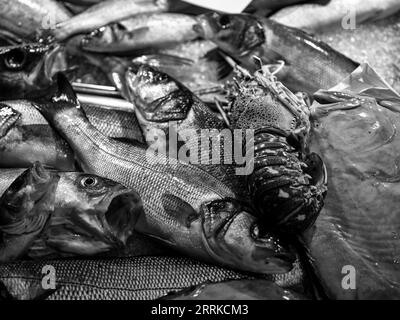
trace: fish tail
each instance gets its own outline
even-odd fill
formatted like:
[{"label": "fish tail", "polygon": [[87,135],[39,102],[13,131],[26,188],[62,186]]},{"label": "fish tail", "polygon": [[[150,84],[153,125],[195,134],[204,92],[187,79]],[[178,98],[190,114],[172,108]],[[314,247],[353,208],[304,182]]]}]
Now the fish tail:
[{"label": "fish tail", "polygon": [[49,97],[37,101],[32,104],[42,113],[42,115],[48,120],[52,119],[58,114],[70,110],[77,110],[77,115],[78,117],[80,112],[83,115],[78,98],[66,76],[63,73],[59,72],[56,77],[56,88],[55,93]]}]

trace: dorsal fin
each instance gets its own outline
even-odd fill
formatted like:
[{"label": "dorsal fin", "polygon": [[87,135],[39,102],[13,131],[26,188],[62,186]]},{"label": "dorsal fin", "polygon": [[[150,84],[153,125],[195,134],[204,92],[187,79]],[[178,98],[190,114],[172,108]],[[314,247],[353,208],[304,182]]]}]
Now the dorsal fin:
[{"label": "dorsal fin", "polygon": [[55,102],[67,102],[73,104],[77,106],[79,105],[79,102],[77,96],[72,87],[72,86],[67,78],[63,73],[59,72],[58,74],[57,72],[57,87],[58,89],[56,94],[52,96],[52,101]]}]

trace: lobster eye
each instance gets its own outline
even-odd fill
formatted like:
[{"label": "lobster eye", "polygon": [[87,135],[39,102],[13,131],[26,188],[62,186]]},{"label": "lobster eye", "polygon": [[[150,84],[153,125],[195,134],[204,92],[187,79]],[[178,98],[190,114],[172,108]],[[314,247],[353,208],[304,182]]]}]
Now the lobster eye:
[{"label": "lobster eye", "polygon": [[95,187],[98,183],[98,181],[96,177],[88,176],[87,177],[83,177],[81,180],[81,183],[82,187],[89,188]]},{"label": "lobster eye", "polygon": [[26,53],[25,52],[21,50],[15,49],[5,54],[4,58],[4,63],[6,67],[7,68],[11,70],[16,70],[21,69],[24,65],[27,59]]},{"label": "lobster eye", "polygon": [[229,27],[230,23],[230,19],[229,15],[222,15],[219,20],[219,22],[221,26],[221,27],[225,29],[225,28]]}]

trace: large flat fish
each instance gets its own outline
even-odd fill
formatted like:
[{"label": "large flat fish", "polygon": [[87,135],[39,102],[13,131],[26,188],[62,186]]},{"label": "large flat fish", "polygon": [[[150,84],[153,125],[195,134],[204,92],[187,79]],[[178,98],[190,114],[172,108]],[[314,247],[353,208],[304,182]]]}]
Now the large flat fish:
[{"label": "large flat fish", "polygon": [[384,89],[385,84],[379,80],[376,88],[369,88],[359,95],[358,89],[364,87],[371,77],[371,72],[358,72],[349,77],[352,87],[342,83],[340,92],[334,90],[318,94],[317,99],[322,103],[315,103],[313,113],[315,118],[312,146],[324,158],[328,171],[329,192],[325,200],[325,206],[316,224],[316,232],[309,248],[317,271],[327,292],[332,298],[345,299],[398,299],[400,295],[400,216],[399,212],[400,178],[399,166],[400,140],[398,129],[400,125],[399,98]]}]

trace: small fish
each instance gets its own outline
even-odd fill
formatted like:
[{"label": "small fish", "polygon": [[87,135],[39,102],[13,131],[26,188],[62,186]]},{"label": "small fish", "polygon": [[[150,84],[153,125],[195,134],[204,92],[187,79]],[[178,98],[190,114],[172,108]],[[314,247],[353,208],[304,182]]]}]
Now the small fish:
[{"label": "small fish", "polygon": [[76,34],[80,34],[90,32],[96,29],[116,21],[122,20],[141,13],[161,12],[168,10],[168,0],[113,0],[109,1],[104,1],[92,6],[83,12],[71,18],[64,22],[57,24],[55,29],[49,30],[42,30],[41,38],[45,38],[48,37],[53,38],[57,41],[62,41]]},{"label": "small fish", "polygon": [[[263,274],[286,273],[292,269],[296,256],[293,248],[276,235],[266,232],[259,227],[257,219],[252,215],[248,205],[239,201],[229,187],[200,168],[161,155],[157,156],[140,147],[115,141],[105,136],[89,123],[83,112],[69,83],[63,74],[58,75],[60,92],[47,104],[36,106],[51,124],[67,141],[74,151],[80,165],[85,172],[104,176],[138,191],[143,201],[144,211],[134,228],[138,232],[152,237],[179,251],[197,258],[240,270]],[[163,160],[168,160],[167,166]]]},{"label": "small fish", "polygon": [[369,20],[377,20],[386,18],[394,14],[400,10],[400,2],[396,0],[382,0],[378,1],[372,0],[332,0],[327,4],[323,5],[314,3],[298,5],[283,9],[271,16],[270,18],[282,24],[315,33],[319,33],[325,30],[337,28],[342,28],[348,26],[350,29],[353,25],[351,19],[353,19],[354,25],[354,29],[359,24]]},{"label": "small fish", "polygon": [[[75,168],[75,157],[73,152],[69,146],[61,136],[51,127],[47,121],[33,105],[33,101],[23,100],[15,100],[11,101],[4,101],[0,107],[0,119],[4,119],[3,123],[0,122],[0,167],[7,168],[21,168],[26,167],[37,161],[39,161],[48,167],[64,171],[73,171]],[[143,143],[143,136],[141,130],[134,113],[109,109],[85,104],[81,106],[84,109],[89,120],[96,128],[109,137],[126,141],[133,141],[137,143]]]},{"label": "small fish", "polygon": [[34,40],[35,36],[35,31],[44,28],[52,28],[57,23],[68,20],[72,15],[58,1],[48,0],[0,0],[0,28],[8,31],[26,40]]},{"label": "small fish", "polygon": [[[105,259],[25,261],[0,265],[0,281],[11,298],[22,300],[35,299],[41,296],[46,296],[48,300],[147,300],[160,298],[172,291],[176,291],[202,283],[206,281],[215,282],[237,279],[248,279],[249,275],[199,262],[195,260],[182,257],[156,256],[143,256],[139,257],[133,257]],[[45,266],[54,267],[56,278],[56,290],[43,290],[42,285],[43,275],[42,271]]]},{"label": "small fish", "polygon": [[253,16],[242,14],[223,14],[214,12],[202,15],[198,19],[199,23],[195,26],[195,30],[204,38],[215,42],[221,50],[237,59],[248,69],[254,70],[253,56],[259,57],[263,64],[277,65],[282,60],[285,66],[277,73],[278,79],[293,92],[302,91],[312,94],[320,89],[328,89],[345,78],[358,67],[358,64],[336,51],[331,47],[300,30],[288,27],[266,18],[257,18]]},{"label": "small fish", "polygon": [[196,18],[191,16],[174,13],[156,13],[154,14],[142,14],[100,28],[94,31],[82,39],[81,45],[83,49],[90,52],[113,53],[128,53],[142,49],[166,47],[182,42],[193,40],[198,37],[197,33],[192,29],[196,22]]},{"label": "small fish", "polygon": [[0,199],[0,229],[1,233],[0,246],[0,262],[5,262],[14,260],[25,254],[29,249],[35,240],[42,232],[48,222],[50,216],[54,209],[55,199],[55,192],[58,184],[59,178],[57,174],[46,171],[39,163],[35,163],[31,168],[25,171],[5,190]]},{"label": "small fish", "polygon": [[239,280],[233,280],[215,283],[209,282],[185,289],[179,292],[173,293],[161,298],[163,300],[244,300],[303,300],[307,299],[306,297],[293,291],[282,288],[273,282],[271,281],[260,279],[243,279]]},{"label": "small fish", "polygon": [[[0,207],[0,219],[3,223],[1,229],[4,234],[12,234],[19,243],[24,243],[24,250],[5,249],[2,261],[26,257],[37,259],[68,256],[86,256],[126,249],[128,239],[133,233],[133,227],[142,209],[142,204],[139,196],[136,192],[110,180],[89,174],[76,172],[58,172],[44,169],[41,165],[36,163],[29,169],[0,169],[0,192],[4,199]],[[29,234],[29,244],[26,239],[21,224],[9,224],[10,216],[14,212],[19,212],[21,217],[26,217],[26,228],[36,228],[37,232]],[[44,206],[49,202],[47,194],[52,195],[51,207],[46,211]],[[57,177],[56,183],[52,183],[49,177]],[[129,252],[133,255],[137,252]]]},{"label": "small fish", "polygon": [[0,93],[0,100],[15,99],[40,96],[49,89],[52,83],[52,79],[55,74],[60,71],[66,71],[69,69],[64,48],[58,45],[46,45],[33,43],[28,44],[9,46],[0,48],[0,86],[2,89]]}]

